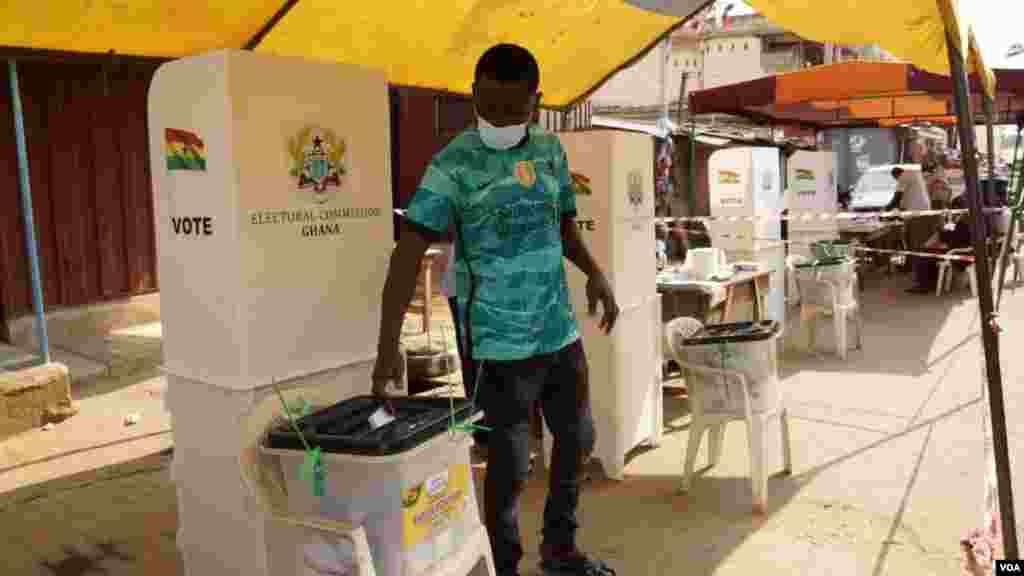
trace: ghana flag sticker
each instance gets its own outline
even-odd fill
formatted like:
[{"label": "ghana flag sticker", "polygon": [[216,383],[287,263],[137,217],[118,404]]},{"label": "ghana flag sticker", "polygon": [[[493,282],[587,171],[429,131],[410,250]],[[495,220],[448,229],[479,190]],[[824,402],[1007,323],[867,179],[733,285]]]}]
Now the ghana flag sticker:
[{"label": "ghana flag sticker", "polygon": [[575,194],[580,195],[588,196],[592,195],[591,182],[589,178],[582,174],[574,172],[570,172],[573,187]]},{"label": "ghana flag sticker", "polygon": [[165,132],[165,152],[168,171],[206,171],[206,157],[205,144],[197,134],[184,130],[167,128]]}]

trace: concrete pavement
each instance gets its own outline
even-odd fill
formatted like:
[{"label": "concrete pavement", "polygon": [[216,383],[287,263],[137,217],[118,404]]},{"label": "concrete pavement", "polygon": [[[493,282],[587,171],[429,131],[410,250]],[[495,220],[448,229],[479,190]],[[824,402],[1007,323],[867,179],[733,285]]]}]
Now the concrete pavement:
[{"label": "concrete pavement", "polygon": [[[685,395],[666,391],[666,438],[658,449],[638,450],[629,462],[625,482],[594,481],[582,498],[580,544],[605,558],[623,574],[828,574],[832,575],[957,574],[960,568],[959,538],[981,523],[983,484],[983,400],[976,302],[963,291],[942,297],[903,295],[906,278],[893,278],[864,293],[865,324],[864,347],[843,362],[828,353],[830,329],[822,327],[819,356],[792,351],[783,356],[783,390],[792,414],[793,476],[772,478],[769,483],[769,515],[759,518],[750,515],[747,444],[742,424],[727,429],[722,463],[699,477],[688,495],[677,494],[689,417]],[[151,456],[80,475],[0,493],[0,553],[19,568],[11,574],[87,574],[79,568],[99,564],[110,574],[176,574],[178,562],[173,543],[175,520],[174,492],[166,471],[166,457]],[[1024,361],[1016,352],[1024,341],[1024,293],[1004,297],[1003,369],[1011,452],[1020,453],[1024,422],[1014,416],[1024,404]],[[545,482],[539,473],[530,486],[520,515],[527,553],[524,569],[535,565]],[[1024,469],[1017,458],[1013,463],[1018,511],[1024,494]],[[769,441],[771,471],[782,466],[778,435]],[[698,458],[699,468],[706,460],[706,444]],[[61,459],[36,466],[57,466]]]}]

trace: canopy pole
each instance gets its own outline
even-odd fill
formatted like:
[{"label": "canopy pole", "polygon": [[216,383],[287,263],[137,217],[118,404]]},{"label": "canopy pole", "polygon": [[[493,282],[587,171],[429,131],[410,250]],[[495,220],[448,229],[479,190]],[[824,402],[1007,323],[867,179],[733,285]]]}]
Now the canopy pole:
[{"label": "canopy pole", "polygon": [[[986,117],[986,136],[987,140],[989,169],[988,180],[988,199],[995,199],[995,145],[993,104],[992,100],[988,95],[983,93],[982,98],[983,110]],[[1001,302],[1001,298],[1004,286],[1010,248],[1015,232],[1015,219],[1011,218],[1007,231],[1001,246],[997,262],[998,269],[990,274],[997,276],[996,288],[997,293],[995,309],[998,313]]]},{"label": "canopy pole", "polygon": [[696,132],[695,125],[695,121],[691,109],[690,118],[690,143],[689,150],[690,154],[689,163],[688,194],[689,216],[695,216],[696,204],[696,149],[695,138]]},{"label": "canopy pole", "polygon": [[257,33],[244,44],[243,49],[253,51],[272,30],[288,13],[293,7],[297,4],[298,0],[287,0],[281,7],[257,32]]},{"label": "canopy pole", "polygon": [[30,270],[37,339],[39,348],[39,356],[43,364],[50,362],[50,354],[42,291],[40,269],[36,238],[30,182],[30,177],[24,129],[24,122],[16,61],[9,59],[8,64],[10,90],[15,127],[16,144],[23,219]]},{"label": "canopy pole", "polygon": [[974,267],[979,288],[978,293],[983,348],[985,357],[985,374],[987,379],[995,463],[1005,559],[1018,559],[1018,545],[1016,533],[1003,394],[996,317],[993,313],[992,291],[990,285],[989,262],[986,256],[985,217],[979,192],[978,170],[976,158],[972,111],[963,56],[956,47],[958,38],[953,37],[947,29],[946,37],[951,76],[953,81],[953,98],[956,111],[963,162],[970,221],[970,229],[975,257]]},{"label": "canopy pole", "polygon": [[[1007,238],[1012,242],[1016,235],[1021,208],[1024,202],[1024,167],[1018,161],[1018,153],[1020,141],[1024,132],[1024,112],[1020,112],[1017,119],[1018,127],[1010,169],[1010,181],[1007,186],[1010,199],[1015,200],[1011,206],[1010,224]],[[996,311],[1000,310],[1001,298],[1004,292],[1003,285],[1006,267],[1004,264],[999,281],[1000,289],[997,294]],[[1004,242],[1004,250],[1008,249]],[[1005,251],[1001,256],[1006,257]]]}]

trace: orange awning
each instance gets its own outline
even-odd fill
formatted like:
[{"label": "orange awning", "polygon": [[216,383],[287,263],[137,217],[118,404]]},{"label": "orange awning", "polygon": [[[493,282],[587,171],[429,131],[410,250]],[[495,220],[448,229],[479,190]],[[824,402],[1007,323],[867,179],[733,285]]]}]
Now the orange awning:
[{"label": "orange awning", "polygon": [[[949,77],[930,73],[904,63],[872,62],[846,62],[816,67],[740,83],[694,92],[690,97],[691,110],[696,114],[725,114],[748,117],[760,122],[782,124],[790,123],[818,128],[849,126],[891,125],[913,121],[934,121],[938,123],[955,114],[952,101],[952,81]],[[995,70],[997,91],[993,102],[997,123],[1011,123],[1018,112],[1024,111],[1024,70]],[[982,86],[977,77],[971,77],[971,91],[980,96]],[[982,117],[981,97],[972,98],[977,118]]]}]

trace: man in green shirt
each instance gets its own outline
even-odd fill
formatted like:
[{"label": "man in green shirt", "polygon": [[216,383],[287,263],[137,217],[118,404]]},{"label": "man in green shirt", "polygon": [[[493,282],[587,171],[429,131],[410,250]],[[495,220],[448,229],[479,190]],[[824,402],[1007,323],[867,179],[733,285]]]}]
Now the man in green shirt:
[{"label": "man in green shirt", "polygon": [[610,332],[620,311],[608,282],[581,241],[575,221],[575,197],[564,151],[557,137],[531,122],[540,99],[538,63],[525,48],[501,43],[485,52],[476,65],[473,95],[478,124],[460,134],[431,161],[407,210],[384,289],[378,359],[373,373],[374,391],[380,395],[396,372],[395,362],[402,320],[414,292],[419,263],[430,242],[455,227],[457,303],[465,325],[466,349],[477,365],[478,393],[488,426],[488,468],[485,484],[485,519],[499,576],[515,576],[523,553],[518,526],[518,501],[528,479],[531,406],[538,400],[554,438],[549,493],[545,509],[541,555],[544,574],[602,576],[614,574],[608,567],[581,554],[574,543],[581,468],[594,446],[594,428],[589,402],[587,364],[570,302],[563,256],[586,274],[589,312],[596,315],[598,302],[603,308],[602,327]]}]

